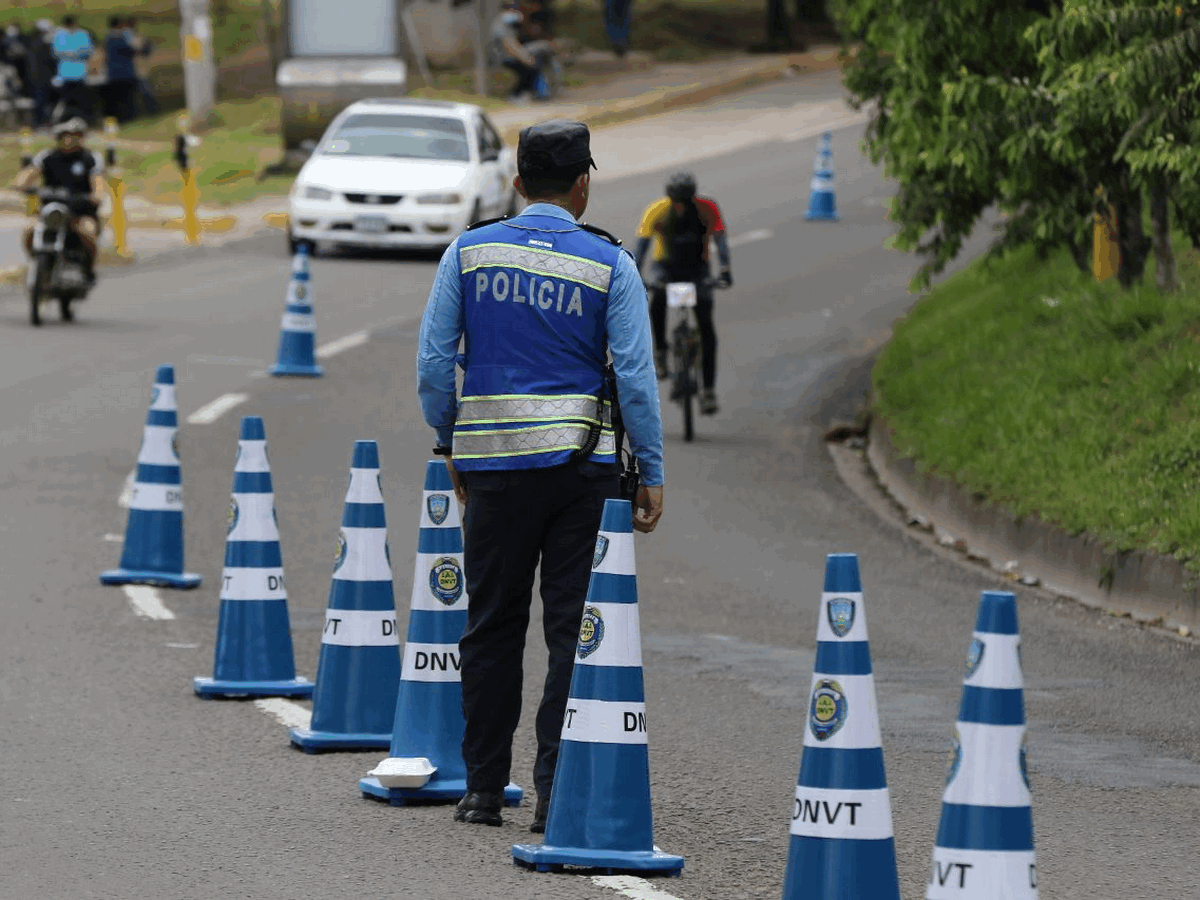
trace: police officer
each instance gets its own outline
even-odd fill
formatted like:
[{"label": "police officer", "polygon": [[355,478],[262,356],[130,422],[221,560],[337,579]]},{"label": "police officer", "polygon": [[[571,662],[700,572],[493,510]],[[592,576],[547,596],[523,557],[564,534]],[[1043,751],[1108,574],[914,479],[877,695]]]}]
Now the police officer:
[{"label": "police officer", "polygon": [[[516,189],[530,204],[515,218],[478,223],[454,241],[444,254],[422,319],[417,360],[419,393],[427,423],[434,428],[464,514],[464,564],[470,611],[460,647],[467,791],[454,812],[456,821],[499,826],[522,697],[522,660],[536,570],[539,566],[549,669],[536,719],[537,751],[533,778],[538,797],[531,831],[544,831],[592,558],[604,502],[618,494],[618,463],[610,410],[603,398],[603,366],[611,353],[621,413],[643,477],[634,505],[634,529],[652,532],[663,510],[662,430],[645,291],[631,257],[608,233],[577,223],[589,203],[591,158],[587,126],[557,119],[525,128],[519,137]],[[456,399],[455,368],[460,339],[464,341],[462,398]]]}]

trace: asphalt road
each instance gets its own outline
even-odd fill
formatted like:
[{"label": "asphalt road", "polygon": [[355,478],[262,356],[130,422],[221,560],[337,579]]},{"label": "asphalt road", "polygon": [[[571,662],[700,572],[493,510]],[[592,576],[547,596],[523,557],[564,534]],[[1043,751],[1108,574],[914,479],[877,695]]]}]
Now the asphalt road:
[{"label": "asphalt road", "polygon": [[[271,455],[298,672],[313,678],[353,440],[379,440],[399,615],[406,621],[423,468],[432,442],[412,390],[416,327],[435,266],[433,257],[337,256],[312,263],[320,341],[371,329],[369,342],[326,359],[326,378],[281,381],[260,376],[274,356],[288,264],[278,232],[220,248],[172,253],[106,277],[75,323],[30,329],[17,297],[0,302],[0,488],[5,625],[0,634],[4,728],[0,774],[0,897],[241,897],[600,898],[617,896],[614,883],[575,875],[534,875],[511,865],[510,844],[529,840],[530,806],[511,810],[502,829],[455,825],[448,807],[394,808],[361,799],[356,782],[385,752],[307,755],[289,748],[286,727],[253,703],[197,700],[190,678],[211,673],[226,514],[240,415],[264,416]],[[856,149],[859,127],[834,133],[839,224],[803,221],[821,102],[839,97],[837,81],[822,76],[773,86],[696,111],[597,134],[598,178],[588,219],[631,240],[641,207],[658,194],[665,170],[691,157],[703,192],[719,199],[734,236],[735,289],[719,294],[721,414],[700,421],[696,443],[683,444],[678,409],[667,403],[667,504],[660,530],[636,543],[657,845],[687,858],[683,877],[653,884],[679,900],[780,897],[806,709],[825,554],[846,551],[860,554],[902,890],[906,900],[924,897],[948,751],[979,594],[998,582],[946,559],[884,524],[839,478],[820,437],[826,424],[861,403],[872,355],[913,300],[904,290],[914,262],[882,247],[891,232],[881,205],[892,189]],[[1200,675],[1196,647],[1020,588],[1034,817],[1042,896],[1070,900],[1196,897],[1195,825],[1200,819]],[[249,399],[212,423],[181,425],[188,568],[205,576],[198,591],[160,593],[174,619],[139,617],[121,589],[99,587],[97,573],[116,564],[126,514],[116,501],[136,455],[155,365],[176,365],[181,419],[229,391]],[[528,711],[517,737],[514,780],[529,789],[534,737]],[[527,711],[544,674],[535,624],[527,651]],[[617,159],[635,159],[637,175],[622,178]]]}]

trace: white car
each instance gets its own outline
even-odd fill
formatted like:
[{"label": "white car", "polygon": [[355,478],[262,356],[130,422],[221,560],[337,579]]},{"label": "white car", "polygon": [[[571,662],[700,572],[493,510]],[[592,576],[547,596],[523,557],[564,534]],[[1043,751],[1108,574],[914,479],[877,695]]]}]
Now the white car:
[{"label": "white car", "polygon": [[477,105],[401,98],[362,100],[349,105],[331,123],[301,169],[289,195],[288,245],[293,254],[301,240],[315,250],[318,242],[378,248],[443,248],[474,221],[515,213],[522,205],[512,185],[516,172],[515,153]]}]

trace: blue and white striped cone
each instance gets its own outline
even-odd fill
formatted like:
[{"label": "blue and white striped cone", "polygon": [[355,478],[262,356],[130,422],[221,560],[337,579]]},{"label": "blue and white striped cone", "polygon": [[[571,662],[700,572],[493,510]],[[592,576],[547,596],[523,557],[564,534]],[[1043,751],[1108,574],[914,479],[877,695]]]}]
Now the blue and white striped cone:
[{"label": "blue and white striped cone", "polygon": [[821,139],[814,165],[814,172],[810,185],[810,195],[808,208],[804,216],[806,220],[838,221],[840,217],[836,209],[836,200],[834,188],[834,175],[832,167],[831,134],[827,131]]},{"label": "blue and white striped cone", "polygon": [[200,584],[201,575],[184,571],[183,509],[180,462],[177,447],[177,421],[174,368],[170,365],[158,366],[146,420],[129,510],[123,552],[118,569],[102,572],[100,582],[105,585],[144,584],[164,587],[193,588]]},{"label": "blue and white striped cone", "polygon": [[400,675],[400,658],[392,577],[380,478],[378,447],[375,441],[356,441],[326,616],[313,698],[313,711],[310,727],[291,729],[291,742],[307,752],[325,750],[385,749],[389,748]]},{"label": "blue and white striped cone", "polygon": [[316,377],[324,374],[323,368],[317,365],[315,358],[316,328],[312,305],[312,287],[308,264],[307,246],[301,244],[293,260],[293,266],[287,292],[287,305],[281,320],[281,332],[276,364],[267,371],[273,376],[303,376]]},{"label": "blue and white striped cone", "polygon": [[[466,626],[468,602],[463,572],[463,541],[459,510],[447,468],[442,460],[427,461],[407,633],[389,756],[358,783],[364,797],[387,800],[395,806],[411,801],[456,801],[466,794],[466,768],[462,756],[464,725],[458,643]],[[511,783],[504,791],[507,806],[521,803],[523,789]]]},{"label": "blue and white striped cone", "polygon": [[679,875],[685,859],[662,852],[653,842],[647,736],[631,502],[607,499],[604,507],[581,626],[543,844],[514,844],[512,851],[515,863],[541,872],[556,871],[567,865],[603,869],[612,872],[632,871]]},{"label": "blue and white striped cone", "polygon": [[1022,672],[1016,598],[1011,592],[983,591],[970,647],[926,900],[1036,900],[1038,893],[1030,790],[1027,776]]},{"label": "blue and white striped cone", "polygon": [[828,554],[827,559],[808,718],[793,811],[783,897],[788,900],[899,900],[900,896],[889,795],[886,780],[866,619],[856,554]]},{"label": "blue and white striped cone", "polygon": [[213,671],[213,677],[194,677],[194,691],[203,697],[311,696],[314,683],[296,675],[281,551],[263,420],[257,416],[245,416],[242,421],[230,504]]}]

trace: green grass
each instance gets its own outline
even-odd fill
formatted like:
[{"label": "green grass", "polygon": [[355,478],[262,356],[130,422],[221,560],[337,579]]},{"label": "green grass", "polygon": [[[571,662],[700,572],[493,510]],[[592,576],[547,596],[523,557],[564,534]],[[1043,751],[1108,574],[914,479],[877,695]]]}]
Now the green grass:
[{"label": "green grass", "polygon": [[1175,244],[1184,290],[1165,296],[1154,285],[1154,262],[1149,262],[1145,282],[1127,293],[1112,279],[1101,285],[1079,272],[1064,255],[1040,263],[1028,249],[989,265],[977,263],[933,289],[899,324],[873,372],[877,414],[892,427],[898,449],[917,460],[922,469],[944,476],[1020,517],[1036,515],[1073,533],[1090,532],[1116,550],[1143,548],[1177,556],[1200,570],[1200,256],[1179,236]]}]

